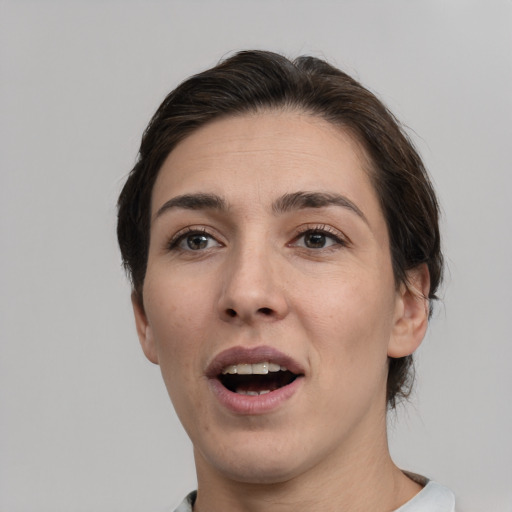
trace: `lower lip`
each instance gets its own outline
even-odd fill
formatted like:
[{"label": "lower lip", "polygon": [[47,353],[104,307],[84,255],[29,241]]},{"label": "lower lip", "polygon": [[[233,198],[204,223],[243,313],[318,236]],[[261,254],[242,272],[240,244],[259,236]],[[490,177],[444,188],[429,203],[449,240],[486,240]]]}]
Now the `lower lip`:
[{"label": "lower lip", "polygon": [[240,415],[259,415],[271,412],[279,408],[297,392],[302,383],[303,377],[297,377],[293,382],[283,387],[262,395],[253,396],[236,393],[229,390],[217,379],[209,379],[210,390],[211,389],[221,404],[229,410]]}]

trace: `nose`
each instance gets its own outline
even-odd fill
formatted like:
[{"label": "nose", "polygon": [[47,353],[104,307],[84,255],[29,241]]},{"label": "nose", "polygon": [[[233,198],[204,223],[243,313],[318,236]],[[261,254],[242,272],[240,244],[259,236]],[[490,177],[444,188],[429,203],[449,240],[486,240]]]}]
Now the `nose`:
[{"label": "nose", "polygon": [[274,254],[272,248],[249,246],[235,251],[227,258],[222,281],[223,285],[219,302],[219,312],[222,319],[227,322],[244,325],[249,325],[260,322],[280,320],[288,314],[289,308],[286,293],[286,285],[282,270],[277,263],[279,256]]}]

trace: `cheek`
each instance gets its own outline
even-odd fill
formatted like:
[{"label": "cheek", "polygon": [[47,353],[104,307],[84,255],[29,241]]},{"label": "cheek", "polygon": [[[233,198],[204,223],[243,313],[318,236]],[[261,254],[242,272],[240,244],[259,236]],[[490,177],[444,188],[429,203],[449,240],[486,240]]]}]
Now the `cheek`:
[{"label": "cheek", "polygon": [[152,291],[152,298],[149,318],[153,331],[161,373],[169,396],[176,412],[186,430],[191,434],[190,428],[194,428],[195,418],[201,417],[204,406],[204,402],[196,391],[202,378],[202,367],[201,348],[209,344],[208,328],[204,310],[201,306],[203,298],[193,294],[186,288],[175,284],[174,288],[165,290],[160,286]]},{"label": "cheek", "polygon": [[294,302],[300,310],[299,317],[310,320],[312,329],[316,325],[319,329],[337,331],[341,336],[346,335],[376,331],[382,334],[389,332],[394,314],[395,302],[394,286],[391,280],[384,282],[383,278],[375,273],[368,273],[367,269],[362,269],[361,272],[347,272],[322,276],[309,283],[305,280],[296,282]]},{"label": "cheek", "polygon": [[201,348],[209,344],[209,325],[212,309],[212,298],[207,295],[208,287],[204,287],[204,291],[190,288],[190,278],[185,281],[177,276],[170,276],[165,278],[147,279],[144,292],[148,320],[152,329],[162,373],[170,392],[176,382],[182,387],[186,379],[197,378],[201,375]]},{"label": "cheek", "polygon": [[211,287],[198,285],[191,286],[192,281],[190,277],[185,278],[177,272],[160,272],[154,271],[152,276],[147,277],[144,289],[145,305],[149,320],[155,332],[159,334],[158,339],[163,341],[167,339],[172,340],[191,336],[201,331],[205,310],[211,310],[211,298],[207,295]]},{"label": "cheek", "polygon": [[324,373],[339,382],[344,381],[358,381],[373,374],[381,378],[387,371],[387,348],[392,329],[394,306],[394,296],[392,284],[384,286],[375,285],[380,282],[370,275],[366,278],[357,273],[351,276],[347,275],[340,278],[332,277],[310,288],[309,294],[305,289],[297,290],[297,297],[308,297],[307,301],[303,299],[298,315],[303,326],[312,342],[315,357],[323,368],[333,368],[333,371]]}]

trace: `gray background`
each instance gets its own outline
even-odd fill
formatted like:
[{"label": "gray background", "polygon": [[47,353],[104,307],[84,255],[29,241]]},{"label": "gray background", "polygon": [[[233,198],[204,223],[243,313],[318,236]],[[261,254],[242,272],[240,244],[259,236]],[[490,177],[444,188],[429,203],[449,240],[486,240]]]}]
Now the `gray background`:
[{"label": "gray background", "polygon": [[1,110],[0,162],[1,166],[0,208],[1,235],[0,278],[1,351],[0,356],[0,506],[1,512],[160,511],[175,505],[196,484],[190,445],[173,413],[158,370],[144,359],[134,331],[127,283],[122,272],[114,234],[116,195],[133,163],[143,128],[166,93],[185,77],[215,63],[223,54],[250,47],[278,50],[292,56],[306,53],[325,57],[374,89],[408,127],[434,178],[444,210],[443,230],[448,269],[443,299],[418,356],[418,381],[413,401],[389,417],[392,452],[400,466],[427,475],[453,488],[463,511],[512,511],[512,446],[510,317],[512,313],[511,240],[512,8],[512,1],[240,1],[20,1],[0,2]]}]

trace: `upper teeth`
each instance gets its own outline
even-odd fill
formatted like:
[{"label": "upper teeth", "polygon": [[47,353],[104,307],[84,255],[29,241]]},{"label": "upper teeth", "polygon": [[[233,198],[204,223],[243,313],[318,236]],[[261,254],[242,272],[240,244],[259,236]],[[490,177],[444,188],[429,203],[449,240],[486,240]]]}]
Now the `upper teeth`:
[{"label": "upper teeth", "polygon": [[258,374],[266,374],[270,372],[287,371],[287,368],[278,364],[267,362],[259,362],[261,363],[247,364],[238,364],[230,365],[226,367],[222,370],[222,374],[239,374],[243,375]]}]

